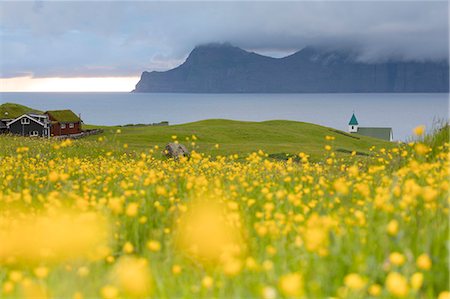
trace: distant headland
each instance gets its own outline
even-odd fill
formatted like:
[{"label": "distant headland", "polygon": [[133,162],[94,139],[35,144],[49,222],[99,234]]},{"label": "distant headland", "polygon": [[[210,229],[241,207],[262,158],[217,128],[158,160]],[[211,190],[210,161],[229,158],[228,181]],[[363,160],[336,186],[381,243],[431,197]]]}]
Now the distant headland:
[{"label": "distant headland", "polygon": [[274,58],[247,51],[229,44],[209,44],[195,47],[184,63],[173,69],[161,72],[157,71],[143,72],[133,92],[216,93],[378,93],[425,92],[429,93],[449,91],[449,61],[401,61],[367,62],[359,61],[351,51],[337,50],[326,50],[313,47],[307,47],[291,55],[281,58]]}]

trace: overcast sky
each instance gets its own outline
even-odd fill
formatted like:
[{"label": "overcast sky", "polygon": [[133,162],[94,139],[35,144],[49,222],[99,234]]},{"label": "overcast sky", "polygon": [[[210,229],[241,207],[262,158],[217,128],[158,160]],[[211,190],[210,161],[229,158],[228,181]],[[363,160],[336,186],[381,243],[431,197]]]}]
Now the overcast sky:
[{"label": "overcast sky", "polygon": [[397,2],[276,2],[48,2],[0,2],[0,77],[7,78],[23,76],[42,77],[83,77],[138,76],[145,70],[165,70],[180,64],[195,45],[211,42],[229,42],[245,49],[274,56],[282,56],[298,50],[307,45],[320,45],[351,48],[359,53],[359,59],[372,61],[392,58],[410,60],[437,60],[446,59],[448,55],[448,5],[446,1]]}]

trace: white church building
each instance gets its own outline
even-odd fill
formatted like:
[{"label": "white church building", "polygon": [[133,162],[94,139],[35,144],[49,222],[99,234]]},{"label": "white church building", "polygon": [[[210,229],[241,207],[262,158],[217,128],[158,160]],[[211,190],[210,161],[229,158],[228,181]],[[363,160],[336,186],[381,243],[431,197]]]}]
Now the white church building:
[{"label": "white church building", "polygon": [[393,139],[393,132],[392,128],[386,127],[360,127],[358,122],[354,113],[353,113],[348,125],[348,129],[349,133],[354,134],[358,134],[374,138],[382,139],[388,141],[392,141]]}]

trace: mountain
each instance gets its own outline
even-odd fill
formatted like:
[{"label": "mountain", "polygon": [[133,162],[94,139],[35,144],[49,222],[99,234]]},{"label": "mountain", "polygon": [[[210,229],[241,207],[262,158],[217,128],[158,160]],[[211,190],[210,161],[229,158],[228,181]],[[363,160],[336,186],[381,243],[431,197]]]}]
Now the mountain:
[{"label": "mountain", "polygon": [[176,68],[162,72],[143,72],[141,78],[133,92],[169,92],[192,93],[344,93],[367,92],[449,92],[449,68],[448,61],[434,62],[400,61],[392,61],[370,63],[358,61],[355,54],[349,51],[337,50],[331,51],[311,47],[307,47],[289,56],[282,58],[273,58],[246,51],[228,44],[210,44],[196,47],[189,55],[185,62]]}]

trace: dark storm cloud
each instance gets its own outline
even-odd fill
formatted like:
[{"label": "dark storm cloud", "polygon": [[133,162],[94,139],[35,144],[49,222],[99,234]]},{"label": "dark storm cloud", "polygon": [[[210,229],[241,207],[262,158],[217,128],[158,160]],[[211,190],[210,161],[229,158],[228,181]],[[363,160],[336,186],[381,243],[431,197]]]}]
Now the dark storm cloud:
[{"label": "dark storm cloud", "polygon": [[245,49],[282,56],[308,45],[351,48],[357,53],[358,59],[369,61],[383,60],[392,58],[408,60],[437,60],[446,59],[448,54],[448,2],[336,2],[126,2],[38,2],[0,2],[0,26],[1,56],[0,69],[2,77],[12,77],[27,74],[37,77],[62,76],[114,76],[139,75],[142,70],[164,70],[180,64],[194,46],[203,43],[228,41]]}]

